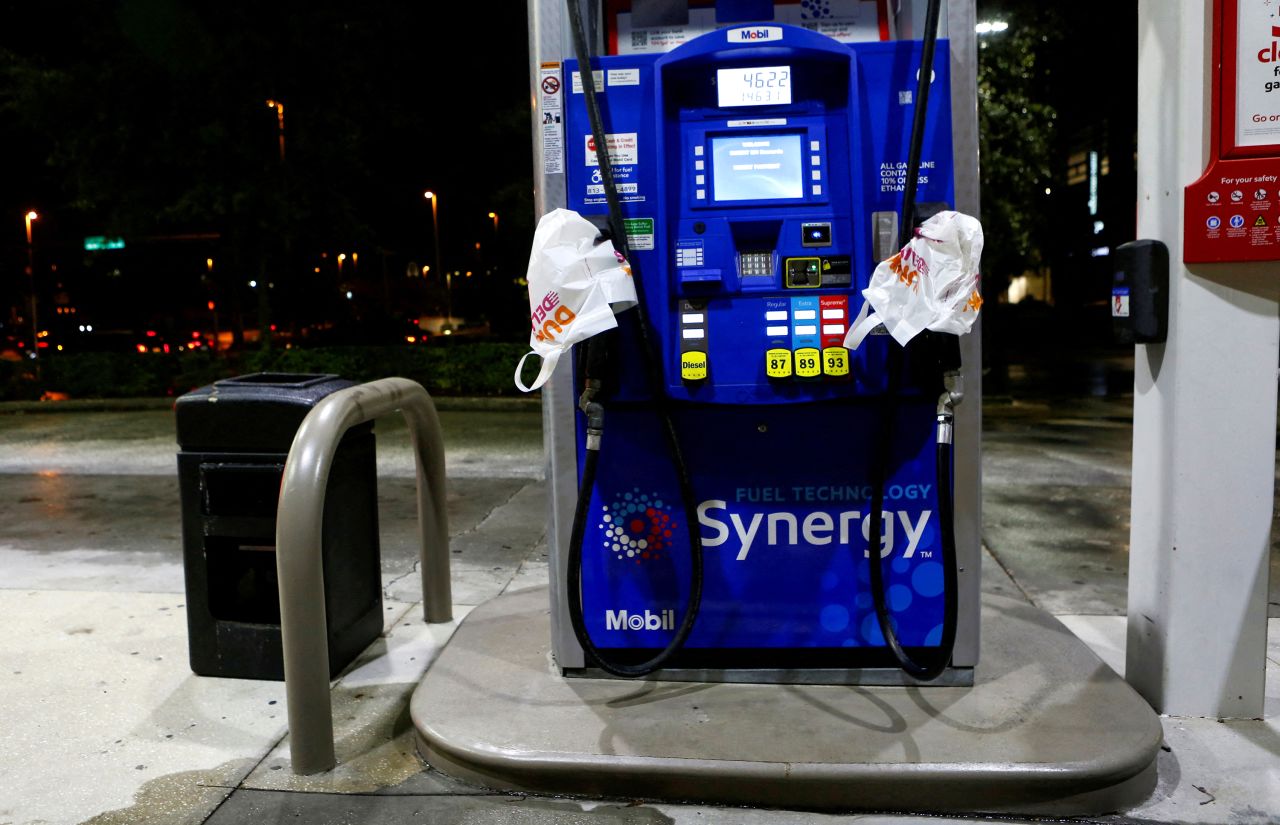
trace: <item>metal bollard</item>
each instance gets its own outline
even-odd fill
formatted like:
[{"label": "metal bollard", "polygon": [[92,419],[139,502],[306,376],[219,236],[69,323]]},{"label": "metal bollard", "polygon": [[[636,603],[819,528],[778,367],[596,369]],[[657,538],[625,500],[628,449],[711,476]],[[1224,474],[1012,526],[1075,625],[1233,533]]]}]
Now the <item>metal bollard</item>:
[{"label": "metal bollard", "polygon": [[438,417],[431,399],[422,386],[405,378],[387,378],[338,391],[319,402],[303,421],[293,441],[285,467],[278,508],[276,542],[286,694],[293,772],[302,776],[329,770],[336,764],[330,696],[323,574],[321,563],[321,533],[325,491],[336,448],[347,429],[399,409],[406,418],[415,454],[423,599],[426,622],[452,621],[450,570],[443,445]]}]

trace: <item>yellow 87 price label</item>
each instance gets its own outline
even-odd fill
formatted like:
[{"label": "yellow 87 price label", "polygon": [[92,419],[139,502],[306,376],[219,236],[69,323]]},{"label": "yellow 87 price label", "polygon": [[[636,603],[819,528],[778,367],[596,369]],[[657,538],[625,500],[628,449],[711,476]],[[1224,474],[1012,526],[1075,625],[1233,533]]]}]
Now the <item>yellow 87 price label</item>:
[{"label": "yellow 87 price label", "polygon": [[771,378],[786,378],[792,376],[792,354],[788,349],[775,348],[767,351],[765,360],[766,368],[766,374]]}]

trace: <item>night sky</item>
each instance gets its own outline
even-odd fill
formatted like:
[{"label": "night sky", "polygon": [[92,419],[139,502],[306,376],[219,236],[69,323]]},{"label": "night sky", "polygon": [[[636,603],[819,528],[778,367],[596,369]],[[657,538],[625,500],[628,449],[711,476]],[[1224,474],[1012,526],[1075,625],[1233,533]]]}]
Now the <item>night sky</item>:
[{"label": "night sky", "polygon": [[[423,190],[438,192],[442,256],[445,269],[522,268],[531,220],[531,161],[526,10],[523,3],[471,7],[485,14],[460,27],[455,6],[416,2],[191,2],[187,0],[125,0],[104,3],[56,1],[5,5],[0,37],[0,142],[7,150],[1,185],[0,290],[9,299],[23,279],[26,210],[36,208],[37,273],[74,281],[77,272],[126,270],[114,288],[163,299],[151,309],[198,299],[182,287],[200,276],[206,256],[216,258],[216,279],[232,266],[246,279],[263,259],[281,284],[273,315],[289,314],[279,306],[312,298],[304,275],[342,251],[359,253],[366,271],[374,263],[402,278],[406,262],[432,263],[431,210]],[[131,251],[114,259],[82,254],[85,235],[125,237]],[[285,104],[286,161],[280,162],[276,113],[265,104],[269,98]],[[167,243],[158,239],[204,235],[217,240]],[[500,214],[496,237],[489,211]]]},{"label": "night sky", "polygon": [[[464,209],[489,211],[486,195],[529,173],[527,24],[524,4],[508,3],[461,28],[440,10],[444,4],[374,1],[276,3],[243,2],[196,3],[185,0],[124,0],[120,2],[49,0],[38,3],[5,3],[0,49],[7,69],[20,62],[29,70],[69,69],[96,79],[82,100],[66,100],[86,108],[31,124],[29,113],[6,111],[0,121],[7,158],[0,208],[20,213],[30,204],[56,211],[73,195],[47,163],[59,152],[57,127],[82,123],[81,114],[94,116],[105,131],[132,120],[147,128],[170,129],[172,139],[186,136],[170,120],[212,110],[224,121],[226,141],[259,142],[268,161],[275,149],[275,118],[262,102],[271,97],[286,102],[289,140],[319,142],[326,136],[305,134],[308,121],[356,121],[360,140],[354,147],[369,173],[356,183],[372,189],[353,193],[379,210],[373,222],[414,223],[404,212],[419,207],[423,188],[439,190],[457,221]],[[21,109],[11,82],[5,84],[3,101]]]},{"label": "night sky", "polygon": [[[444,4],[385,0],[264,3],[234,0],[214,4],[182,0],[46,0],[36,3],[5,2],[0,30],[0,144],[7,150],[0,182],[0,312],[12,313],[26,294],[24,212],[36,208],[36,268],[46,301],[95,304],[111,326],[128,328],[173,315],[197,322],[207,298],[256,324],[256,297],[245,284],[259,276],[275,284],[270,319],[297,325],[312,317],[362,321],[374,329],[439,297],[439,285],[405,282],[406,266],[434,263],[428,188],[440,194],[441,254],[445,270],[488,271],[492,279],[463,290],[461,312],[518,317],[523,293],[513,282],[523,273],[533,221],[526,4]],[[1028,0],[981,0],[978,18],[1007,17],[1012,25],[1041,25],[1052,10],[1061,35],[1047,40],[1042,58],[1054,71],[1043,89],[1062,117],[1060,155],[1074,132],[1104,126],[1115,170],[1123,173],[1131,140],[1136,34],[1133,10],[1091,0],[1047,8]],[[130,243],[126,253],[89,255],[81,247],[87,235],[120,236]],[[286,159],[279,158],[276,114],[267,99],[285,103]],[[361,270],[337,272],[337,253],[359,254]],[[479,13],[461,26],[457,11]],[[501,216],[496,235],[488,212]]]}]

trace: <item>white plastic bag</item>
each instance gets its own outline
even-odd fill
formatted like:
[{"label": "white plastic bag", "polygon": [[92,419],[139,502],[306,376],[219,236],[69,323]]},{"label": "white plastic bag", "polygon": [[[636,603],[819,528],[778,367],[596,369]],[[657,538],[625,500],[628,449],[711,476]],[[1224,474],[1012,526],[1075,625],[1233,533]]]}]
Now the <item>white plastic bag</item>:
[{"label": "white plastic bag", "polygon": [[[535,233],[527,274],[532,328],[530,340],[531,352],[522,357],[515,370],[515,384],[520,390],[528,392],[539,388],[549,379],[561,355],[575,343],[618,325],[613,314],[635,306],[637,299],[629,265],[609,242],[597,243],[598,229],[577,213],[569,210],[556,209],[541,218]],[[533,354],[540,356],[543,364],[535,380],[528,387],[521,382],[521,371],[527,358]]]},{"label": "white plastic bag", "polygon": [[926,220],[900,252],[877,266],[867,289],[862,290],[865,299],[861,312],[845,336],[844,347],[855,350],[873,328],[882,323],[899,344],[904,345],[924,329],[961,335],[971,329],[982,303],[978,288],[983,236],[981,225],[975,218],[953,211],[944,211]]}]

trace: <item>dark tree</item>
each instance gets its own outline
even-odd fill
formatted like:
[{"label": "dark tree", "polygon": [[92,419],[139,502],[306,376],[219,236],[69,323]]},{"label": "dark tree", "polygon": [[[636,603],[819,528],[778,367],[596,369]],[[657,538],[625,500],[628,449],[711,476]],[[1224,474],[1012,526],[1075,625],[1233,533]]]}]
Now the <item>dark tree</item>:
[{"label": "dark tree", "polygon": [[979,75],[978,79],[982,216],[987,239],[983,259],[984,292],[992,300],[1007,287],[1009,278],[1044,263],[1052,229],[1050,199],[1054,178],[1057,111],[1050,98],[1051,72],[1047,55],[1058,45],[1061,19],[1051,6],[1040,6],[1032,13],[1025,4],[982,3],[979,19],[1006,21],[1008,29],[979,36]]},{"label": "dark tree", "polygon": [[[159,236],[217,235],[215,268],[206,273],[203,252],[187,279],[204,276],[223,306],[242,304],[250,324],[320,317],[336,321],[355,312],[373,329],[386,329],[390,317],[426,310],[432,283],[405,279],[407,262],[432,260],[431,211],[421,194],[427,187],[440,193],[441,256],[447,269],[470,269],[479,242],[488,268],[520,258],[501,250],[526,244],[531,203],[526,37],[523,12],[486,23],[481,43],[475,26],[457,29],[441,7],[384,0],[263,3],[235,0],[210,5],[184,0],[127,0],[97,3],[54,1],[20,7],[0,35],[0,122],[31,136],[50,179],[65,195],[64,207],[97,232],[137,239]],[[338,272],[336,255],[356,251],[360,257]],[[502,221],[496,238],[487,216],[498,211]],[[278,110],[267,101],[283,104],[283,144]],[[250,291],[249,280],[274,286]]]}]

